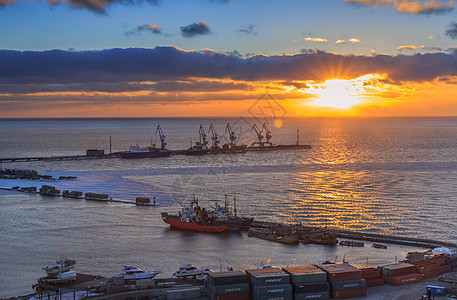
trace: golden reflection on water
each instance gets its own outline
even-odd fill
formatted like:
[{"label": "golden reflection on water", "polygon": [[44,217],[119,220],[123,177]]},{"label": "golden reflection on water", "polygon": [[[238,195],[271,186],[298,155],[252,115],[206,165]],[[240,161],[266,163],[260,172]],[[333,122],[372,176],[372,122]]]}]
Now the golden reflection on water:
[{"label": "golden reflection on water", "polygon": [[[301,172],[291,184],[288,196],[293,204],[288,211],[283,211],[282,215],[293,215],[296,220],[310,225],[334,227],[344,229],[366,230],[376,228],[384,221],[373,215],[373,210],[368,208],[376,206],[379,199],[373,191],[377,181],[376,174],[359,171],[354,171],[347,168],[338,168],[338,165],[350,164],[360,160],[361,153],[356,145],[356,141],[347,138],[355,135],[350,132],[351,126],[340,126],[341,119],[330,119],[320,132],[318,137],[313,145],[314,162],[323,167],[323,171],[313,172]],[[367,151],[366,146],[363,151]]]}]

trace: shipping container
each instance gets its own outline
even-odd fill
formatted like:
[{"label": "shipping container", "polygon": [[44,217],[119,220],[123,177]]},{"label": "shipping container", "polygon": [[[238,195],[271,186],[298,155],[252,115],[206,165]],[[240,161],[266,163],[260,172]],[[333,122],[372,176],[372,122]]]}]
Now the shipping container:
[{"label": "shipping container", "polygon": [[338,264],[331,264],[319,265],[318,267],[327,272],[328,280],[331,281],[347,280],[360,279],[362,278],[362,271],[354,267],[347,263],[340,263]]},{"label": "shipping container", "polygon": [[416,273],[424,273],[434,271],[439,269],[439,265],[438,264],[434,262],[428,261],[429,262],[424,262],[416,264]]},{"label": "shipping container", "polygon": [[251,284],[258,286],[271,285],[289,284],[290,282],[290,275],[284,272],[285,273],[270,273],[252,274],[251,277]]},{"label": "shipping container", "polygon": [[399,264],[395,264],[388,266],[382,268],[383,274],[385,278],[392,277],[402,276],[405,275],[412,274],[416,273],[416,266],[411,264],[405,263],[397,263]]},{"label": "shipping container", "polygon": [[382,277],[382,274],[380,269],[376,268],[362,268],[361,270],[363,279],[377,279]]},{"label": "shipping container", "polygon": [[239,284],[226,285],[218,286],[214,286],[210,289],[210,293],[213,295],[225,295],[240,294],[249,293],[249,284],[247,283],[237,283]]},{"label": "shipping container", "polygon": [[329,283],[325,281],[326,282],[322,282],[316,283],[318,282],[299,284],[293,284],[293,292],[296,294],[309,293],[322,292],[329,291]]},{"label": "shipping container", "polygon": [[249,300],[250,298],[249,293],[246,293],[242,294],[224,295],[215,295],[210,297],[211,300]]},{"label": "shipping container", "polygon": [[446,294],[446,289],[445,287],[437,286],[427,285],[426,289],[427,295],[430,292],[431,295],[441,295],[445,296]]},{"label": "shipping container", "polygon": [[366,289],[364,288],[360,288],[362,289],[357,289],[338,291],[332,291],[331,296],[334,299],[344,299],[358,297],[365,297],[366,295]]},{"label": "shipping container", "polygon": [[289,295],[279,295],[261,296],[255,296],[254,295],[253,300],[293,300],[293,295],[291,294]]},{"label": "shipping container", "polygon": [[201,292],[200,288],[186,288],[188,289],[173,290],[167,291],[167,300],[171,300],[188,299],[198,298],[201,296]]},{"label": "shipping container", "polygon": [[366,288],[366,284],[365,279],[358,279],[354,280],[334,281],[331,284],[332,291],[342,291],[346,290],[359,289]]},{"label": "shipping container", "polygon": [[303,283],[320,282],[327,281],[327,273],[321,269],[313,265],[309,265],[305,266],[299,266],[283,268],[283,270],[290,274],[292,283]]},{"label": "shipping container", "polygon": [[396,286],[414,283],[422,281],[421,280],[421,274],[417,273],[413,274],[405,275],[394,277],[392,277],[390,281],[390,284]]},{"label": "shipping container", "polygon": [[314,299],[322,300],[326,300],[330,298],[330,294],[329,291],[324,291],[326,292],[322,292],[306,293],[294,294],[294,300],[316,300]]},{"label": "shipping container", "polygon": [[366,287],[370,287],[384,285],[384,278],[380,277],[381,278],[366,279]]},{"label": "shipping container", "polygon": [[435,256],[429,259],[431,261],[435,262],[440,266],[442,266],[446,264],[446,257],[443,255],[441,255],[437,256],[439,255]]},{"label": "shipping container", "polygon": [[280,284],[282,285],[277,285],[257,286],[253,286],[253,290],[254,294],[258,296],[279,295],[285,295],[292,294],[292,285],[290,284]]},{"label": "shipping container", "polygon": [[432,278],[439,276],[439,271],[440,270],[436,269],[428,272],[420,273],[421,276],[421,280]]},{"label": "shipping container", "polygon": [[452,270],[452,266],[449,264],[445,264],[447,265],[440,266],[439,269],[439,274],[443,274],[449,272],[453,271]]},{"label": "shipping container", "polygon": [[223,285],[227,285],[239,283],[248,283],[248,281],[247,274],[241,271],[230,271],[226,272],[218,272],[210,273],[208,276],[208,281],[210,285],[210,286]]}]

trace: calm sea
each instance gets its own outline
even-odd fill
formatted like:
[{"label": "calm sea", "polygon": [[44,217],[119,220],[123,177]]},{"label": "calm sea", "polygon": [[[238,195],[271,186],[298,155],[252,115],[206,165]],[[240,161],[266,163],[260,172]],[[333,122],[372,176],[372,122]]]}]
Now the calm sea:
[{"label": "calm sea", "polygon": [[[298,128],[300,144],[312,144],[312,149],[245,153],[236,155],[176,156],[162,158],[129,160],[113,159],[4,163],[2,168],[28,168],[38,170],[41,174],[78,176],[77,180],[51,183],[62,189],[109,193],[112,198],[131,199],[140,196],[156,196],[161,205],[157,207],[137,207],[127,204],[64,199],[4,191],[0,193],[0,297],[15,296],[32,292],[32,286],[38,277],[45,275],[41,268],[51,264],[61,256],[77,259],[77,271],[108,276],[120,273],[123,264],[136,264],[145,269],[159,269],[163,278],[171,276],[181,261],[215,269],[231,265],[237,268],[252,268],[263,262],[281,266],[317,263],[328,259],[347,260],[360,265],[375,265],[400,259],[413,248],[392,246],[387,250],[367,247],[354,250],[342,246],[328,247],[310,245],[288,246],[250,238],[245,233],[216,235],[191,233],[171,230],[161,221],[160,211],[176,212],[195,194],[205,206],[212,206],[215,200],[223,201],[225,193],[231,201],[236,196],[238,213],[264,220],[291,222],[351,229],[361,231],[422,237],[457,242],[457,217],[456,210],[457,188],[457,118],[284,118],[278,127],[273,126],[274,120],[269,122],[274,144],[296,144]],[[255,138],[250,129],[257,120],[248,118],[207,119],[181,118],[145,119],[0,119],[0,157],[56,156],[85,154],[86,149],[98,148],[109,152],[111,139],[113,152],[127,149],[134,144],[144,145],[160,142],[154,131],[160,123],[166,137],[169,149],[184,149],[197,140],[200,123],[207,130],[211,122],[226,141],[225,127],[229,122],[242,143],[250,144]],[[42,182],[0,180],[0,187],[42,185]]]}]

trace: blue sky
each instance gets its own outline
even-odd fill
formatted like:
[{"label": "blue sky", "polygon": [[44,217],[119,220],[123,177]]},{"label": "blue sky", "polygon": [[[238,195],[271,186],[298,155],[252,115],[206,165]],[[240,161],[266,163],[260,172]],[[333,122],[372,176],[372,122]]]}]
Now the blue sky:
[{"label": "blue sky", "polygon": [[282,103],[292,115],[353,115],[368,116],[427,115],[440,116],[457,115],[457,35],[456,0],[178,0],[0,0],[0,117],[54,117],[77,116],[131,117],[178,116],[226,116],[239,115],[267,93]]},{"label": "blue sky", "polygon": [[[80,50],[137,47],[152,48],[156,46],[171,45],[188,50],[198,50],[206,48],[222,52],[238,50],[241,54],[263,53],[269,55],[285,53],[290,54],[298,53],[302,49],[318,49],[345,54],[368,55],[372,49],[379,53],[398,54],[397,48],[405,45],[416,46],[437,47],[444,49],[452,47],[456,43],[444,35],[447,24],[457,19],[455,11],[445,14],[420,15],[399,13],[391,6],[357,6],[341,0],[308,1],[234,0],[228,2],[204,0],[159,0],[157,4],[142,2],[135,4],[125,4],[115,3],[106,7],[105,13],[99,13],[82,8],[75,8],[65,3],[52,6],[41,0],[30,2],[26,0],[17,0],[11,5],[5,5],[0,11],[0,49],[22,50],[73,49]],[[186,38],[181,36],[180,27],[189,25],[200,20],[208,24],[212,34]],[[143,31],[136,35],[125,35],[142,24],[157,24],[162,31],[162,35]],[[327,42],[304,41],[305,37],[324,38]],[[253,34],[244,33],[236,30],[249,28],[252,24]],[[349,38],[357,38],[361,42],[355,44],[348,42]],[[336,40],[345,40],[345,43],[335,44]]]}]

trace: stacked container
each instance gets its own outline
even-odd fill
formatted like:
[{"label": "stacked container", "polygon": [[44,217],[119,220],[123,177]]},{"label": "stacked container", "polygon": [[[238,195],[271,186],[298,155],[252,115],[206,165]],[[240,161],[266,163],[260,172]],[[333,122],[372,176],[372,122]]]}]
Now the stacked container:
[{"label": "stacked container", "polygon": [[417,273],[416,266],[412,264],[406,263],[393,263],[395,264],[390,264],[378,266],[382,273],[385,283],[396,286],[414,283],[421,281],[421,274]]},{"label": "stacked container", "polygon": [[217,272],[211,273],[207,276],[207,280],[205,283],[205,290],[206,294],[210,299],[215,300],[249,300],[249,287],[247,275],[241,271],[228,271],[226,272]]},{"label": "stacked container", "polygon": [[319,268],[315,266],[311,265],[301,266],[282,268],[290,275],[290,277],[293,287],[294,300],[320,299],[321,300],[325,299],[329,299],[330,295],[329,292],[330,288],[327,279],[327,273]]},{"label": "stacked container", "polygon": [[381,270],[377,268],[362,268],[361,270],[362,274],[362,278],[365,279],[366,283],[366,287],[370,287],[384,285],[384,278],[383,278]]},{"label": "stacked container", "polygon": [[357,297],[362,297],[366,295],[366,284],[365,279],[362,278],[362,271],[354,267],[347,263],[341,263],[337,264],[327,264],[319,265],[318,267],[325,271],[331,287],[331,297],[335,299],[343,299]]},{"label": "stacked container", "polygon": [[264,269],[245,270],[248,275],[251,286],[251,295],[252,299],[257,300],[292,300],[292,286],[290,283],[290,279],[289,274],[278,268],[266,268]]}]

